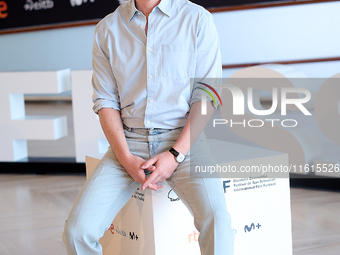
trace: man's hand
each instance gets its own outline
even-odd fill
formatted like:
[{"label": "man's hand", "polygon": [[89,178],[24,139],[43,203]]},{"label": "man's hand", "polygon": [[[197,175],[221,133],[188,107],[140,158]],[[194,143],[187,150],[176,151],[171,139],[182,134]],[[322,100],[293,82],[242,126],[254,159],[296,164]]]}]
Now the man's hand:
[{"label": "man's hand", "polygon": [[[122,165],[131,177],[137,182],[144,184],[146,180],[146,176],[144,170],[145,169],[152,171],[155,169],[155,165],[151,165],[146,168],[142,168],[141,165],[145,163],[145,160],[137,156],[130,154],[123,160],[121,162]],[[160,188],[162,188],[162,185],[153,184],[149,184],[148,188],[156,191]]]},{"label": "man's hand", "polygon": [[[143,169],[147,169],[151,171],[152,171],[152,173],[147,180],[143,183],[142,188],[143,191],[147,188],[151,188],[150,189],[159,183],[169,178],[177,168],[178,164],[173,155],[168,151],[165,152],[161,153],[146,161],[142,166]],[[150,170],[151,165],[156,167],[152,170]]]}]

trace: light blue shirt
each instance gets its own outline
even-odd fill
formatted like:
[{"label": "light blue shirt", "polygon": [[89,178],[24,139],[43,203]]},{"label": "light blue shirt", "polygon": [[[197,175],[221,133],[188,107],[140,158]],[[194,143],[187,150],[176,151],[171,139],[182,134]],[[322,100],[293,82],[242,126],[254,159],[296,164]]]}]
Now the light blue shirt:
[{"label": "light blue shirt", "polygon": [[149,15],[147,37],[145,33],[146,19],[143,13],[137,10],[133,0],[119,7],[112,13],[99,22],[95,29],[93,49],[93,73],[92,82],[94,91],[93,96],[94,105],[93,110],[97,113],[102,108],[112,108],[120,111],[123,123],[129,127],[140,128],[163,128],[170,129],[184,126],[187,120],[190,107],[194,102],[201,100],[202,89],[194,89],[197,85],[190,86],[191,78],[197,77],[201,79],[222,77],[222,68],[218,36],[211,14],[202,7],[185,0],[162,0]]}]

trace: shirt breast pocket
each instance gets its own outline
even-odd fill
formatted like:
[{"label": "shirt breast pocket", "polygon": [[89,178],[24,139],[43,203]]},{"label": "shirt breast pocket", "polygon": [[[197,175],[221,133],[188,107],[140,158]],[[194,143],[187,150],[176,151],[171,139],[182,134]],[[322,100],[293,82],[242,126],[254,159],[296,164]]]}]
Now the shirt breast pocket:
[{"label": "shirt breast pocket", "polygon": [[177,80],[194,77],[195,55],[194,48],[192,45],[182,44],[171,44],[167,45],[162,45],[162,76],[168,78]]}]

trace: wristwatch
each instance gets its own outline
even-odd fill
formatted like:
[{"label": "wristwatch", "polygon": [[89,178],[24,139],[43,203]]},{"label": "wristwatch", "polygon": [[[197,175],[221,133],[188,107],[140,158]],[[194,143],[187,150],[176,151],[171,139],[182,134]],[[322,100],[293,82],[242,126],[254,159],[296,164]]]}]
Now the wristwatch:
[{"label": "wristwatch", "polygon": [[185,159],[185,155],[184,154],[179,152],[172,147],[169,150],[170,153],[174,155],[175,158],[178,163],[182,163]]}]

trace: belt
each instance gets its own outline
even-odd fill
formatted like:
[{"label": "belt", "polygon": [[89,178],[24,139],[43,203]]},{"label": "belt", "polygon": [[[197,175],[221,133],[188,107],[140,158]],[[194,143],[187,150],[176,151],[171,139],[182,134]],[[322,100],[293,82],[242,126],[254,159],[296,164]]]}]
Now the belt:
[{"label": "belt", "polygon": [[179,129],[183,128],[182,127],[171,129],[153,128],[133,128],[127,127],[124,123],[123,126],[126,131],[131,132],[142,135],[156,135],[168,132],[174,130]]}]

